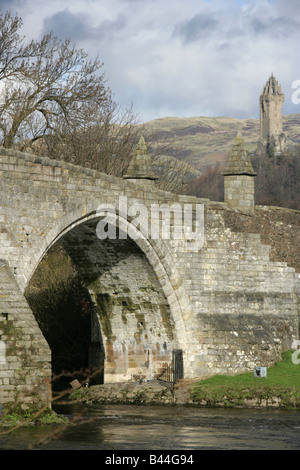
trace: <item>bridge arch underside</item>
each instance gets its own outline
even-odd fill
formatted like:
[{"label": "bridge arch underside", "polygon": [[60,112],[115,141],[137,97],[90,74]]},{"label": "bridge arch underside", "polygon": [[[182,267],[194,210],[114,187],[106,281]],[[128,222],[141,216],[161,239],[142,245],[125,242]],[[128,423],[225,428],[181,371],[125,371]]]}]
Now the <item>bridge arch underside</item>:
[{"label": "bridge arch underside", "polygon": [[155,379],[170,363],[173,349],[180,347],[180,340],[177,336],[176,320],[173,315],[167,298],[155,271],[144,253],[135,242],[129,238],[122,240],[118,238],[101,240],[96,236],[97,219],[91,219],[76,226],[60,238],[59,242],[70,256],[80,276],[89,292],[92,302],[91,341],[89,351],[89,367],[92,374],[104,368],[104,383]]}]

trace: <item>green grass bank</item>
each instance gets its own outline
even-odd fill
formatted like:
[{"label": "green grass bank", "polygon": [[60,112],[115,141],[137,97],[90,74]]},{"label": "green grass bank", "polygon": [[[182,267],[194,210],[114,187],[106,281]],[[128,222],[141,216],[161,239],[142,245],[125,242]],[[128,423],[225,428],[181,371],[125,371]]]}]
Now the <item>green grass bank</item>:
[{"label": "green grass bank", "polygon": [[300,364],[296,364],[292,360],[293,351],[287,351],[282,354],[282,360],[276,363],[274,366],[267,368],[267,377],[255,377],[253,372],[248,372],[233,376],[217,375],[192,385],[190,391],[191,400],[195,404],[212,407],[272,407],[290,409],[300,408]]}]

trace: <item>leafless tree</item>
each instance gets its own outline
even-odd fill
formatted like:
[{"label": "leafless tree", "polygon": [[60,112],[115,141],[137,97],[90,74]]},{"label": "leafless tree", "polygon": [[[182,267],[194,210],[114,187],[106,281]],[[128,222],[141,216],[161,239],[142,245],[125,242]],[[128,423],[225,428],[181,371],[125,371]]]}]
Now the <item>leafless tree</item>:
[{"label": "leafless tree", "polygon": [[0,77],[1,85],[0,126],[3,147],[12,147],[17,142],[23,142],[23,146],[56,133],[61,129],[63,125],[75,126],[79,129],[83,126],[87,108],[94,110],[94,115],[101,116],[104,122],[113,105],[111,90],[107,87],[105,77],[102,71],[103,64],[98,59],[90,60],[85,52],[71,44],[70,40],[61,41],[50,33],[43,36],[41,40],[24,44],[24,38],[20,37],[18,32],[22,24],[22,20],[18,16],[13,17],[11,13],[0,14]]},{"label": "leafless tree", "polygon": [[132,110],[122,110],[114,101],[103,71],[103,65],[98,58],[90,60],[85,52],[71,44],[70,40],[61,41],[50,33],[37,40],[26,43],[19,33],[22,23],[22,19],[9,12],[0,14],[0,143],[7,148],[17,147],[18,149],[92,168],[105,173],[122,176],[131,159],[140,136],[144,134],[159,175],[158,187],[176,192],[182,185],[187,169],[175,159],[161,161],[160,156],[164,154],[164,146],[160,144],[145,124],[140,124]]},{"label": "leafless tree", "polygon": [[89,104],[82,111],[82,115],[86,114],[86,118],[82,120],[82,124],[77,127],[77,123],[61,121],[55,133],[53,133],[45,138],[34,147],[34,151],[40,154],[53,158],[59,158],[74,164],[79,165],[86,166],[105,173],[117,176],[121,176],[128,165],[140,136],[141,128],[137,126],[138,122],[134,114],[131,109],[121,112],[116,104],[112,103],[110,109],[106,111],[105,115],[101,114]]}]

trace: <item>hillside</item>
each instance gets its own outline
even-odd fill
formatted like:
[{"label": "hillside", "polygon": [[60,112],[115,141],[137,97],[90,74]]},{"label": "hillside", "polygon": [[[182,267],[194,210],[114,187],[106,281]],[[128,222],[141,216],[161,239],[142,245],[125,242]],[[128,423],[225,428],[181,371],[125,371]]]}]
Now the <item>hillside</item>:
[{"label": "hillside", "polygon": [[[235,138],[238,131],[241,131],[247,147],[250,152],[255,150],[260,130],[258,119],[236,119],[225,117],[198,117],[186,118],[166,117],[149,122],[148,124],[152,132],[156,133],[159,142],[169,145],[167,153],[168,156],[179,158],[199,170],[203,171],[212,165],[218,162],[224,162],[227,158],[228,153],[231,149]],[[292,145],[300,142],[300,114],[288,115],[283,117],[283,130],[287,135]]]}]

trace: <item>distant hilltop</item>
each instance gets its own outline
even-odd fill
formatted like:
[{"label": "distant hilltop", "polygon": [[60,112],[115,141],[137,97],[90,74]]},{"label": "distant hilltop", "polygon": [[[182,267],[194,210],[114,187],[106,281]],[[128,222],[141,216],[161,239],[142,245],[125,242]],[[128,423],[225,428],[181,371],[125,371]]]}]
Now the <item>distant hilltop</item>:
[{"label": "distant hilltop", "polygon": [[[169,144],[166,156],[175,157],[190,164],[198,170],[203,171],[210,166],[219,162],[223,163],[227,160],[228,154],[231,150],[238,131],[242,133],[248,152],[255,152],[260,135],[260,123],[259,119],[237,119],[226,117],[193,117],[189,118],[171,117],[167,117],[154,120],[148,123],[149,127],[157,133],[157,139],[162,142]],[[282,117],[283,125],[283,130],[292,146],[300,143],[300,114],[288,115]]]}]

